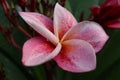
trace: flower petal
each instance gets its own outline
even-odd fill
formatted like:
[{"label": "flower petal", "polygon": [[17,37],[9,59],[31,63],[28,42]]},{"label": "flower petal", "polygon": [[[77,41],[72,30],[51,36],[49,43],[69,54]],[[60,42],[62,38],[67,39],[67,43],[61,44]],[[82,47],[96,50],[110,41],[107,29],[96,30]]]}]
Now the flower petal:
[{"label": "flower petal", "polygon": [[[120,17],[119,12],[120,14],[120,6],[110,6],[106,7],[102,9],[101,9],[100,13],[97,17],[98,21],[99,19],[101,23],[102,22],[106,21],[107,19],[107,21],[117,19]],[[109,15],[109,13],[110,13],[110,14]],[[103,21],[101,21],[101,20],[102,20]]]},{"label": "flower petal", "polygon": [[85,72],[90,71],[94,69],[95,69],[96,65],[96,59],[95,52],[93,48],[90,44],[85,41],[77,39],[71,39],[73,40],[68,40],[63,42],[63,45],[61,53],[57,55],[54,59],[61,68],[68,71],[73,72]]},{"label": "flower petal", "polygon": [[20,16],[35,30],[43,36],[49,40],[54,44],[57,44],[58,42],[58,40],[56,36],[52,34],[54,33],[50,32],[53,31],[53,25],[52,21],[48,18],[41,14],[29,12],[19,12]]},{"label": "flower petal", "polygon": [[49,43],[45,38],[41,37],[35,37],[33,38],[32,38],[25,43],[23,47],[23,54],[22,61],[25,66],[33,66],[41,64],[52,59],[53,58],[60,52],[61,48],[61,44],[58,44],[56,47],[56,49],[51,43],[50,45],[50,41]]},{"label": "flower petal", "polygon": [[110,28],[120,28],[120,20],[114,20],[106,22],[106,24],[104,24]]},{"label": "flower petal", "polygon": [[100,6],[103,8],[110,6],[119,6],[120,4],[120,0],[105,0],[105,2]]},{"label": "flower petal", "polygon": [[97,16],[100,12],[100,6],[98,5],[92,5],[94,6],[90,7],[90,9],[92,13],[93,16]]},{"label": "flower petal", "polygon": [[66,32],[67,31],[73,26],[77,24],[77,21],[76,20],[71,13],[57,3],[55,7],[54,14],[54,31],[56,36],[59,37],[60,40],[62,37]]},{"label": "flower petal", "polygon": [[75,39],[80,39],[84,40],[88,42],[94,47],[95,51],[96,52],[100,51],[104,45],[107,40],[108,40],[108,36],[107,35],[100,25],[94,22],[88,21],[84,21],[80,23],[74,27],[69,30],[64,36],[62,40]]}]

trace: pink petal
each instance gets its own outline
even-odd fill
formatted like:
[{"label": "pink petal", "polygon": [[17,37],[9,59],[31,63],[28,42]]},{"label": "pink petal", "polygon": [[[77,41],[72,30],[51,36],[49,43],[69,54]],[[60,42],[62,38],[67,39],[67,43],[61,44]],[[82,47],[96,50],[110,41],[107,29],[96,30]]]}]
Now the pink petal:
[{"label": "pink petal", "polygon": [[118,20],[112,20],[114,21],[110,21],[105,24],[110,28],[120,28],[120,21]]},{"label": "pink petal", "polygon": [[64,42],[63,43],[63,47],[61,53],[56,56],[54,60],[55,60],[60,67],[65,70],[72,72],[85,72],[90,71],[94,69],[95,69],[96,65],[96,59],[95,52],[93,48],[90,44],[85,41],[77,39],[71,39],[73,40],[68,40]]},{"label": "pink petal", "polygon": [[35,30],[43,36],[49,40],[54,44],[57,44],[58,42],[58,40],[55,35],[52,35],[54,34],[50,31],[53,31],[53,25],[52,21],[48,18],[41,14],[29,12],[19,12],[20,16]]},{"label": "pink petal", "polygon": [[94,22],[88,21],[84,21],[80,23],[74,27],[69,30],[65,35],[62,40],[75,39],[80,39],[84,40],[88,42],[94,47],[95,51],[96,52],[100,51],[108,39],[108,36],[107,35],[100,25]]},{"label": "pink petal", "polygon": [[57,3],[55,7],[54,14],[54,31],[56,36],[59,37],[60,40],[64,34],[73,26],[77,24],[77,21],[76,20],[71,13]]},{"label": "pink petal", "polygon": [[[23,18],[24,20],[24,17],[30,19],[31,19],[35,22],[39,23],[39,25],[43,25],[42,26],[47,28],[48,29],[52,32],[53,32],[53,21],[49,18],[41,14],[33,12],[19,12],[19,13]],[[26,20],[26,19],[25,18],[25,20]]]},{"label": "pink petal", "polygon": [[35,37],[30,39],[24,44],[23,48],[23,52],[22,61],[25,66],[33,66],[41,64],[46,62],[47,61],[51,60],[53,58],[60,52],[61,48],[61,44],[58,44],[56,47],[52,45],[52,44],[42,37]]}]

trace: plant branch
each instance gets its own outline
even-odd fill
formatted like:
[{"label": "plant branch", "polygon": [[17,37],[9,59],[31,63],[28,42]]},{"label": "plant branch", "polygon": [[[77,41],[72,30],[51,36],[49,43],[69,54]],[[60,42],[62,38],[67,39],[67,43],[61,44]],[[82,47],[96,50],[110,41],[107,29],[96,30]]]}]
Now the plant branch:
[{"label": "plant branch", "polygon": [[2,5],[2,7],[6,16],[11,24],[18,28],[18,29],[28,37],[31,38],[32,36],[21,27],[18,23],[19,22],[13,21],[13,20],[10,14],[9,7],[8,8],[8,3],[4,0],[0,0]]}]

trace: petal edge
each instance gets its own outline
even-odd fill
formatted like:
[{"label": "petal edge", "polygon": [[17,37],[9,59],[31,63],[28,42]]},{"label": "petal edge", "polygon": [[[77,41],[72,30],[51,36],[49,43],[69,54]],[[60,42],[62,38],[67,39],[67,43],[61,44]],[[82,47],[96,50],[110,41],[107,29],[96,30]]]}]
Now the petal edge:
[{"label": "petal edge", "polygon": [[96,52],[96,53],[100,51],[108,39],[109,37],[108,36],[100,25],[94,22],[90,21],[85,21],[78,23],[75,27],[71,28],[63,37],[62,40],[78,39],[81,39],[86,41],[90,43],[94,48]]},{"label": "petal edge", "polygon": [[73,15],[66,9],[61,6],[57,3],[55,6],[54,13],[54,31],[56,36],[60,39],[61,39],[64,34],[72,27],[77,24],[77,22]]},{"label": "petal edge", "polygon": [[90,44],[85,41],[76,39],[71,39],[73,40],[68,40],[63,42],[63,47],[61,53],[57,55],[54,59],[57,63],[59,66],[60,67],[65,70],[72,72],[80,73],[83,72],[87,72],[92,70],[95,69],[96,65],[96,59],[95,52],[93,48]]},{"label": "petal edge", "polygon": [[56,45],[59,41],[57,37],[51,32],[53,30],[51,29],[53,25],[50,19],[49,19],[41,14],[30,12],[19,12],[20,15],[32,28],[46,38],[54,44]]},{"label": "petal edge", "polygon": [[30,39],[24,44],[23,49],[23,54],[22,61],[25,66],[32,66],[39,65],[48,61],[55,57],[59,52],[61,49],[61,44],[59,43],[56,47],[51,44],[50,45],[50,41],[49,43],[45,38],[41,37],[35,37]]}]

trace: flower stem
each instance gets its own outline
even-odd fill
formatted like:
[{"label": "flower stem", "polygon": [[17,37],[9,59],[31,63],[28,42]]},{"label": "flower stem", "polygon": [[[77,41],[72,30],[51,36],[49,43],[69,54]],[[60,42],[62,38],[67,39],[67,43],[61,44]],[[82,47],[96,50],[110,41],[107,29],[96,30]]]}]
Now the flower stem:
[{"label": "flower stem", "polygon": [[14,21],[13,20],[10,14],[8,3],[4,0],[1,0],[1,4],[5,14],[11,24],[18,28],[18,29],[28,37],[31,38],[29,37],[33,37],[31,35],[22,28],[23,27],[19,25],[18,22]]},{"label": "flower stem", "polygon": [[4,27],[1,25],[0,26],[0,30],[4,38],[15,47],[20,50],[22,50],[21,46],[18,45],[15,41],[13,37],[12,31],[10,31],[10,29],[6,31]]},{"label": "flower stem", "polygon": [[35,12],[36,8],[37,4],[36,6],[37,2],[36,0],[31,0],[31,12]]}]

